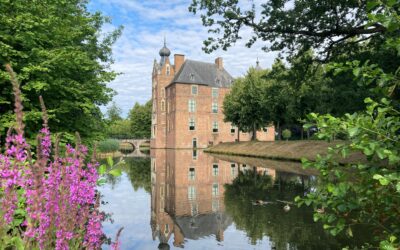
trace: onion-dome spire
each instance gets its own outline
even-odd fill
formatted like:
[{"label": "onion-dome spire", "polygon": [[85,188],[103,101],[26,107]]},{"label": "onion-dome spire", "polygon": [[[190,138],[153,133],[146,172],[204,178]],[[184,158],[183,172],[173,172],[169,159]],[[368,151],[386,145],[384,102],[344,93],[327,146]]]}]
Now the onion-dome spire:
[{"label": "onion-dome spire", "polygon": [[159,54],[161,57],[160,65],[161,64],[162,66],[165,62],[166,58],[170,56],[171,52],[170,51],[166,46],[166,39],[164,36],[164,44],[163,48],[160,49]]}]

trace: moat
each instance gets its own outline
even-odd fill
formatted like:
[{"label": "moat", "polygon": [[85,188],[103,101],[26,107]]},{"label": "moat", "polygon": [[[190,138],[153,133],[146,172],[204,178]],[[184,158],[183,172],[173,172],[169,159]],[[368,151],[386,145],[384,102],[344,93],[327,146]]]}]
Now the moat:
[{"label": "moat", "polygon": [[[264,161],[257,159],[211,155],[201,151],[183,150],[152,150],[148,157],[134,158],[125,158],[126,164],[122,167],[123,175],[117,178],[109,177],[107,184],[100,189],[103,201],[102,210],[112,214],[113,223],[109,222],[103,223],[104,231],[108,237],[114,238],[118,230],[123,227],[121,238],[122,249],[294,249],[340,249],[345,246],[355,246],[364,241],[356,235],[350,240],[344,236],[332,237],[322,229],[322,225],[313,221],[313,212],[311,208],[305,207],[298,208],[292,203],[294,198],[315,191],[318,177],[311,170],[303,170],[299,164],[291,162]],[[108,245],[103,249],[109,249]]]}]

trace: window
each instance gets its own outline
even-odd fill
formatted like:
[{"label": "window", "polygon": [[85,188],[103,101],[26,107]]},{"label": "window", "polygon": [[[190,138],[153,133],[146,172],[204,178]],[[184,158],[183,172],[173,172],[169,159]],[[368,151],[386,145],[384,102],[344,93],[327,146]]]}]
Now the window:
[{"label": "window", "polygon": [[197,138],[193,138],[192,141],[192,146],[193,148],[197,148]]},{"label": "window", "polygon": [[195,112],[196,108],[196,101],[192,99],[191,98],[188,102],[188,106],[189,112]]},{"label": "window", "polygon": [[212,113],[217,113],[218,111],[218,103],[214,102],[212,104]]},{"label": "window", "polygon": [[218,88],[212,88],[212,97],[214,98],[218,97]]},{"label": "window", "polygon": [[212,203],[212,211],[215,212],[219,211],[219,200],[213,200]]},{"label": "window", "polygon": [[198,206],[196,202],[195,204],[191,204],[191,215],[194,216],[198,215]]},{"label": "window", "polygon": [[193,168],[189,168],[189,177],[188,175],[189,180],[195,180],[195,169]]},{"label": "window", "polygon": [[214,133],[218,133],[218,122],[217,121],[213,121],[212,132]]},{"label": "window", "polygon": [[191,81],[194,81],[194,74],[192,72],[189,76]]},{"label": "window", "polygon": [[195,119],[193,118],[189,118],[189,130],[193,131],[194,129],[195,131]]},{"label": "window", "polygon": [[166,75],[170,75],[170,65],[167,65],[166,68]]},{"label": "window", "polygon": [[219,193],[219,187],[217,183],[214,183],[212,187],[212,196],[217,196]]},{"label": "window", "polygon": [[218,176],[219,168],[218,169],[218,164],[213,164],[212,172],[213,176]]},{"label": "window", "polygon": [[165,110],[165,102],[163,99],[161,102],[161,111],[164,112]]},{"label": "window", "polygon": [[162,98],[165,98],[165,90],[163,87],[161,90],[161,94]]},{"label": "window", "polygon": [[192,85],[191,88],[191,94],[193,95],[197,95],[198,93],[198,86],[194,85]]},{"label": "window", "polygon": [[236,173],[236,164],[235,163],[231,163],[231,176],[234,176]]},{"label": "window", "polygon": [[233,125],[231,125],[230,133],[234,134],[236,131],[236,127]]},{"label": "window", "polygon": [[170,102],[168,100],[167,105],[167,113],[171,112],[170,111]]},{"label": "window", "polygon": [[188,199],[190,200],[194,200],[196,197],[196,188],[193,186],[189,186],[188,189]]},{"label": "window", "polygon": [[216,84],[219,85],[220,85],[221,81],[220,83],[220,79],[216,78],[215,81]]},{"label": "window", "polygon": [[192,155],[192,159],[195,160],[197,159],[197,150],[193,150]]},{"label": "window", "polygon": [[167,119],[167,130],[169,133],[170,129],[170,121],[171,120]]}]

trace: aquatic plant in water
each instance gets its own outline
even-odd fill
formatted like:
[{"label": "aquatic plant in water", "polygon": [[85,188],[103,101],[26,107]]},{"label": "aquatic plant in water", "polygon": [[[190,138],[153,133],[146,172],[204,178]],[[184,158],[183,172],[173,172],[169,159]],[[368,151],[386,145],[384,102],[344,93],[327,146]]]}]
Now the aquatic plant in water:
[{"label": "aquatic plant in water", "polygon": [[[86,162],[87,148],[81,144],[78,133],[75,148],[67,144],[65,154],[61,156],[59,152],[59,137],[57,137],[53,151],[44,103],[40,97],[43,114],[43,127],[37,137],[37,150],[33,158],[28,144],[24,136],[24,130],[21,94],[17,78],[11,67],[7,64],[6,68],[10,76],[15,97],[16,126],[8,130],[4,152],[0,154],[0,197],[1,201],[0,214],[0,249],[15,246],[19,249],[100,249],[105,238],[100,225],[104,218],[104,214],[99,210],[100,198],[96,188],[99,177],[97,170],[98,165],[93,156],[91,161]],[[118,244],[113,244],[114,248],[118,248]]]}]

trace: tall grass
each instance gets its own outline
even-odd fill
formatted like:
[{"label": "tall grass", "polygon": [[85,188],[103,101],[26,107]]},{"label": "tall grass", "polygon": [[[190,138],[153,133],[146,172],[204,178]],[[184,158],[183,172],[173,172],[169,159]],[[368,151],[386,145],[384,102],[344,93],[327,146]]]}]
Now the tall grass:
[{"label": "tall grass", "polygon": [[103,141],[101,141],[99,142],[97,148],[101,153],[106,153],[118,151],[120,147],[119,141],[114,139],[107,139]]}]

